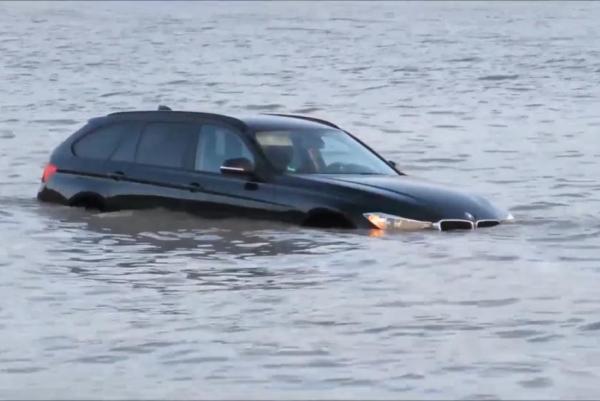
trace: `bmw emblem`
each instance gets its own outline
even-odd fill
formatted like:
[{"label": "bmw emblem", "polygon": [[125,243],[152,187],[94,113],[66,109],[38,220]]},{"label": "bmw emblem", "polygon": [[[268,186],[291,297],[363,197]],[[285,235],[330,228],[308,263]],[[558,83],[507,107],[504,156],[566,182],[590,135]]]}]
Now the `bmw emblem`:
[{"label": "bmw emblem", "polygon": [[465,217],[469,220],[474,220],[474,216],[468,212],[465,212]]}]

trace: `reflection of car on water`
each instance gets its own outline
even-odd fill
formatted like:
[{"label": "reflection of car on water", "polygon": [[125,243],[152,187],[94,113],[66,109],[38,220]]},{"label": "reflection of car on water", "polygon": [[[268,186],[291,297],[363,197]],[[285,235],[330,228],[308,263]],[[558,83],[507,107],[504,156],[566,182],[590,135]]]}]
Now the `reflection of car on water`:
[{"label": "reflection of car on water", "polygon": [[56,148],[44,170],[38,196],[40,200],[103,210],[162,207],[190,211],[208,217],[244,217],[282,220],[310,226],[330,227],[398,229],[436,228],[442,230],[488,227],[513,218],[510,214],[493,206],[483,198],[407,176],[396,169],[395,164],[384,159],[355,137],[330,122],[306,116],[266,114],[239,118],[216,114],[174,111],[162,106],[158,111],[120,112],[93,119]]}]

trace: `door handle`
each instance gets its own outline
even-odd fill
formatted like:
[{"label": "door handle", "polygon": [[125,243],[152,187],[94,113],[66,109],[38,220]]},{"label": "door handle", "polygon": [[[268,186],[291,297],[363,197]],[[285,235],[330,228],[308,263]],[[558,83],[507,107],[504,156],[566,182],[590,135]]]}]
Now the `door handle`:
[{"label": "door handle", "polygon": [[119,180],[125,177],[125,173],[121,171],[115,171],[113,172],[108,174],[109,177],[113,179],[118,181]]},{"label": "door handle", "polygon": [[199,184],[195,182],[193,182],[189,184],[189,190],[192,192],[197,192],[203,190],[203,187]]}]

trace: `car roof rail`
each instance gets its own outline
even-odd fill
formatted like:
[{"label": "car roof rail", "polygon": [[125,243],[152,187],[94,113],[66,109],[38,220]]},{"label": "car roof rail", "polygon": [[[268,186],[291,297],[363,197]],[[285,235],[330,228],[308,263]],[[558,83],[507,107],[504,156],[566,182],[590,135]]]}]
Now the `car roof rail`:
[{"label": "car roof rail", "polygon": [[287,117],[301,119],[318,123],[326,125],[337,129],[341,129],[339,126],[326,120],[321,119],[314,117],[293,114],[277,113],[265,113],[263,114],[269,115]]},{"label": "car roof rail", "polygon": [[160,111],[171,111],[173,110],[169,107],[165,105],[159,105],[157,110]]},{"label": "car roof rail", "polygon": [[121,117],[148,118],[150,119],[158,113],[160,113],[168,111],[169,112],[161,115],[166,118],[173,118],[175,119],[183,117],[195,117],[208,118],[232,124],[240,128],[245,129],[247,125],[241,120],[234,117],[222,114],[202,112],[184,111],[174,111],[170,109],[163,109],[158,111],[154,110],[137,110],[121,111],[110,113],[105,117]]}]

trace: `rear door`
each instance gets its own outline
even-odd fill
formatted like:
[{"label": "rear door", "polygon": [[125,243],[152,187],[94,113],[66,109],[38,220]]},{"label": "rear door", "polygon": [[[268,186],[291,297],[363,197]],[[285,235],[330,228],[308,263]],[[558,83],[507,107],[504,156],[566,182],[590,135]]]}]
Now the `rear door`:
[{"label": "rear door", "polygon": [[191,185],[194,154],[198,132],[201,126],[192,122],[168,121],[147,122],[141,132],[140,137],[135,147],[135,166],[129,177],[133,184],[128,188],[129,192],[121,195],[121,200],[125,203],[134,204],[138,207],[145,208],[163,207],[171,209],[191,209],[194,202],[202,202],[202,197],[197,194],[197,188]]},{"label": "rear door", "polygon": [[109,192],[106,200],[107,204],[110,209],[127,209],[143,207],[141,200],[138,195],[142,191],[139,182],[135,180],[136,174],[135,154],[137,146],[144,123],[140,121],[136,121],[135,130],[130,131],[120,142],[119,144],[110,155],[105,165],[105,172],[112,183],[109,188]]}]

